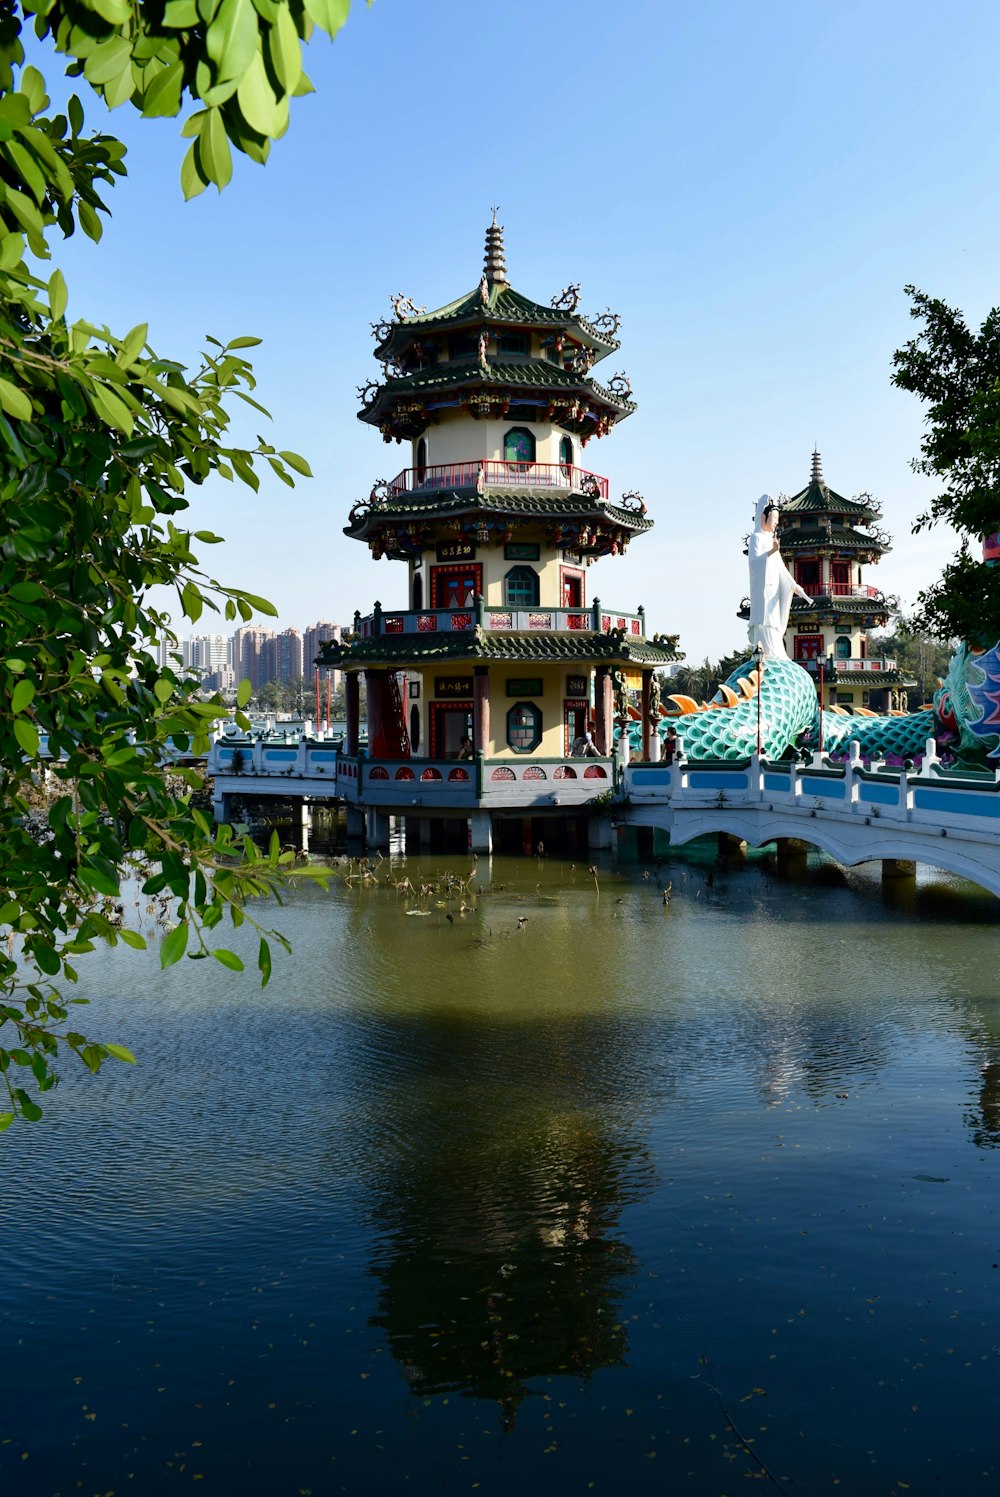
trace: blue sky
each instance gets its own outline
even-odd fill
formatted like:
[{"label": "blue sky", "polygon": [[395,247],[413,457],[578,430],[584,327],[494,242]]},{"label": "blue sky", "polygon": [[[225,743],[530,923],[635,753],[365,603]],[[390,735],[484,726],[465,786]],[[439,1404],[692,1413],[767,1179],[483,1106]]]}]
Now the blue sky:
[{"label": "blue sky", "polygon": [[[640,408],[614,434],[587,447],[584,462],[611,478],[612,494],[638,488],[656,525],[624,558],[602,562],[588,583],[612,608],[644,605],[653,628],[679,633],[689,659],[716,658],[746,638],[735,612],[748,586],[741,546],[758,494],[802,488],[818,442],[828,483],[849,496],[866,489],[881,499],[895,546],[872,577],[910,605],[954,548],[947,531],[909,534],[930,490],[908,465],[919,448],[923,413],[913,397],[890,387],[891,352],[913,334],[903,287],[909,282],[962,308],[977,324],[1000,296],[998,178],[1000,7],[985,3],[779,3],[510,0],[498,8],[463,0],[358,0],[334,44],[317,34],[305,59],[317,93],[294,103],[291,128],[263,169],[239,158],[231,187],[182,203],[180,121],[141,121],[124,106],[107,126],[129,143],[129,178],[113,192],[113,217],[98,248],[79,238],[55,249],[70,286],[70,313],[124,330],[147,319],[156,351],[194,361],[204,335],[263,337],[254,357],[261,399],[275,417],[266,437],[309,457],[316,477],[291,491],[265,478],[259,495],[223,483],[194,497],[193,522],[228,537],[205,556],[217,575],[273,599],[284,627],[405,601],[403,565],[374,561],[342,532],[351,503],[407,465],[407,452],[358,422],[356,387],[378,374],[369,324],[389,315],[392,292],[437,307],[478,283],[491,204],[499,203],[512,284],[543,303],[570,281],[582,283],[584,312],[619,311],[622,347],[598,373],[628,372]],[[36,55],[56,100],[64,94],[57,58]],[[99,124],[104,106],[84,96],[89,121]]]}]

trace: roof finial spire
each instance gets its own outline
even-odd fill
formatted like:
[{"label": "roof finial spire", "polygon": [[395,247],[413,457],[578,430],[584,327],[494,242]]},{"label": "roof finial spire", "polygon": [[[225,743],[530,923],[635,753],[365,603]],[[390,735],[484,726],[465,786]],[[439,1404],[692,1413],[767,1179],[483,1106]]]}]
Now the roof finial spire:
[{"label": "roof finial spire", "polygon": [[810,483],[814,485],[824,486],[824,480],[822,470],[821,459],[818,447],[814,446],[812,457],[812,463]]},{"label": "roof finial spire", "polygon": [[492,222],[486,232],[486,240],[484,264],[484,276],[488,286],[508,284],[503,239],[503,227],[497,223],[498,205],[492,208]]}]

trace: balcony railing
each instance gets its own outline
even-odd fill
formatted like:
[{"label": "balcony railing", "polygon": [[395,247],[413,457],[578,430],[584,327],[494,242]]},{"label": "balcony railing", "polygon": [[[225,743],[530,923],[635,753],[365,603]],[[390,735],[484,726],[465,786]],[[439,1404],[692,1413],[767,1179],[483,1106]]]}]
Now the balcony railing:
[{"label": "balcony railing", "polygon": [[874,675],[898,670],[898,662],[894,659],[881,657],[877,658],[864,657],[836,658],[825,656],[817,659],[804,659],[795,661],[816,675],[821,666],[828,672],[832,666],[836,671],[853,672],[864,672]]},{"label": "balcony railing", "polygon": [[405,469],[388,484],[388,497],[395,500],[404,494],[434,491],[441,489],[476,489],[517,487],[551,489],[585,493],[592,491],[593,497],[608,500],[609,479],[572,465],[485,459],[475,459],[468,461]]},{"label": "balcony railing", "polygon": [[833,582],[828,585],[826,592],[830,597],[858,597],[875,599],[883,597],[880,589],[875,586],[853,582]]},{"label": "balcony railing", "polygon": [[591,606],[577,608],[493,606],[477,601],[462,608],[444,608],[387,612],[377,608],[374,613],[356,620],[356,631],[362,639],[382,635],[469,632],[478,626],[488,632],[583,632],[606,633],[616,629],[632,639],[645,638],[645,617],[643,612],[622,612],[605,609],[597,599]]}]

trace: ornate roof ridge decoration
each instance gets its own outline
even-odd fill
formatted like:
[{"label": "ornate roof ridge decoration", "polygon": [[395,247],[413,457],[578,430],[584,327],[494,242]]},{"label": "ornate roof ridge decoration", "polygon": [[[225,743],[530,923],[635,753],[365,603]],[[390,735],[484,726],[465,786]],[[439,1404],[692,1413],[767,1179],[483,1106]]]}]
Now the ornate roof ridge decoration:
[{"label": "ornate roof ridge decoration", "polygon": [[678,635],[658,635],[651,639],[637,639],[614,630],[606,632],[583,631],[568,633],[478,630],[461,631],[430,631],[420,634],[404,633],[373,635],[351,641],[327,641],[319,657],[321,664],[362,668],[369,663],[446,660],[544,661],[615,662],[653,665],[668,664],[684,656],[677,648]]}]

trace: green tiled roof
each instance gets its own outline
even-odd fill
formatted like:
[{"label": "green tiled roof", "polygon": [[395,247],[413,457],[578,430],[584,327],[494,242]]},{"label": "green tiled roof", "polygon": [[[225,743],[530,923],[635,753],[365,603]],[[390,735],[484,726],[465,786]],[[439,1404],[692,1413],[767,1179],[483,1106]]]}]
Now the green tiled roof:
[{"label": "green tiled roof", "polygon": [[559,328],[572,332],[579,342],[592,347],[602,356],[618,347],[618,341],[596,330],[588,320],[562,309],[542,305],[516,291],[507,284],[498,282],[489,287],[487,303],[483,302],[479,287],[462,295],[443,307],[400,320],[392,325],[393,332],[380,346],[379,352],[384,352],[399,341],[399,332],[403,333],[408,342],[408,334],[427,329],[443,329],[480,325],[486,321],[520,327]]},{"label": "green tiled roof", "polygon": [[428,492],[411,491],[392,500],[381,502],[354,523],[344,527],[345,533],[355,537],[365,536],[386,522],[398,523],[408,519],[427,521],[447,516],[512,515],[542,521],[563,518],[584,518],[603,519],[635,533],[645,532],[653,527],[653,520],[627,507],[567,490],[552,491],[546,488],[520,489],[508,491],[486,490],[482,495],[470,487],[458,490],[445,489]]},{"label": "green tiled roof", "polygon": [[620,397],[585,375],[565,370],[542,359],[516,363],[487,362],[484,368],[475,359],[463,364],[450,363],[432,366],[405,376],[388,378],[375,395],[374,399],[358,413],[359,419],[377,425],[392,402],[399,397],[418,395],[425,399],[454,390],[468,391],[471,387],[488,389],[499,386],[536,389],[540,392],[568,392],[596,400],[623,416],[637,409],[635,402]]},{"label": "green tiled roof", "polygon": [[[802,617],[824,616],[835,614],[847,617],[884,616],[889,613],[889,606],[885,597],[872,598],[852,597],[828,597],[819,594],[820,600],[808,603],[797,597],[793,597],[790,616],[798,622]],[[749,602],[745,599],[737,612],[737,618],[749,619]]]},{"label": "green tiled roof", "polygon": [[874,520],[876,514],[872,507],[858,500],[847,499],[822,482],[812,482],[791,498],[783,498],[780,502],[782,514],[815,513],[840,513]]},{"label": "green tiled roof", "polygon": [[555,633],[546,631],[526,633],[473,630],[464,632],[411,633],[374,636],[349,643],[329,642],[318,657],[321,664],[342,668],[434,663],[441,661],[469,660],[543,664],[568,661],[576,663],[617,663],[658,667],[683,657],[676,647],[676,637],[659,637],[660,643],[611,634],[584,632]]},{"label": "green tiled roof", "polygon": [[891,548],[876,540],[873,536],[845,526],[832,525],[829,531],[824,528],[811,526],[782,528],[780,536],[781,550],[824,550],[831,549],[859,550],[880,555],[885,554]]},{"label": "green tiled roof", "polygon": [[839,669],[834,661],[835,684],[878,689],[882,686],[891,687],[914,687],[918,684],[915,678],[898,669],[875,672],[867,671],[848,671]]}]

